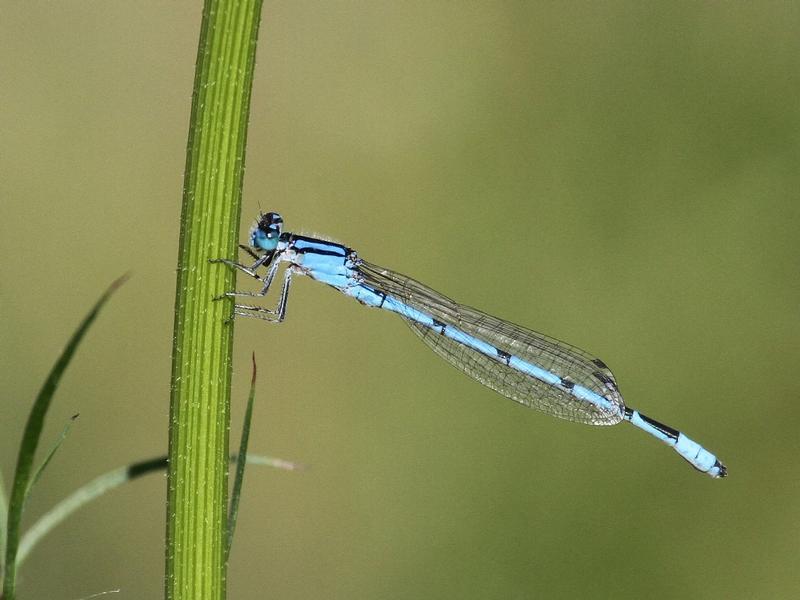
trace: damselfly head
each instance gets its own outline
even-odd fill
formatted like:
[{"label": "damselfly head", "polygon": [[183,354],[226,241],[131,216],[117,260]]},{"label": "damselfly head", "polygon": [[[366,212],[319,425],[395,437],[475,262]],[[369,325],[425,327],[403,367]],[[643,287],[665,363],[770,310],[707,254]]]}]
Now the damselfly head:
[{"label": "damselfly head", "polygon": [[274,251],[277,247],[281,232],[283,222],[282,217],[277,213],[269,212],[265,214],[261,213],[251,229],[250,234],[250,244],[255,250],[270,252]]}]

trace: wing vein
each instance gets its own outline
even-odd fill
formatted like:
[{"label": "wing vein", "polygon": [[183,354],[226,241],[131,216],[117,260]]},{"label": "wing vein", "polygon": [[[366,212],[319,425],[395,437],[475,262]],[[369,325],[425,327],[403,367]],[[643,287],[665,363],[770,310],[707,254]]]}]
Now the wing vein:
[{"label": "wing vein", "polygon": [[[471,307],[460,304],[411,278],[361,260],[356,267],[360,283],[393,297],[449,327],[455,327],[468,335],[486,342],[501,352],[492,357],[441,334],[439,329],[430,327],[407,317],[403,317],[412,330],[436,353],[449,363],[486,386],[521,404],[567,420],[598,425],[610,425],[620,422],[624,412],[624,402],[618,390],[614,376],[602,360],[580,349],[545,335],[495,317]],[[562,386],[551,385],[509,365],[502,354],[510,355],[548,371],[561,378]],[[569,391],[571,385],[580,385],[602,396],[611,402],[611,411],[575,397]]]}]

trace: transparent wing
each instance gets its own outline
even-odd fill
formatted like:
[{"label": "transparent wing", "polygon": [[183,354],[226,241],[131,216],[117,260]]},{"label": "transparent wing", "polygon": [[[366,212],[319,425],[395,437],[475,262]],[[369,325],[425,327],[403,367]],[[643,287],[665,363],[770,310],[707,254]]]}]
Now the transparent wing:
[{"label": "transparent wing", "polygon": [[524,405],[567,420],[596,425],[613,425],[623,420],[624,402],[618,390],[613,374],[601,360],[579,349],[555,339],[489,315],[471,307],[460,304],[408,277],[362,261],[356,267],[364,283],[399,300],[449,326],[454,326],[508,354],[545,369],[561,378],[590,389],[610,401],[615,410],[609,411],[575,397],[560,387],[555,387],[507,365],[495,356],[489,356],[440,334],[438,329],[432,329],[413,320],[405,319],[414,332],[439,355],[458,369],[501,394]]}]

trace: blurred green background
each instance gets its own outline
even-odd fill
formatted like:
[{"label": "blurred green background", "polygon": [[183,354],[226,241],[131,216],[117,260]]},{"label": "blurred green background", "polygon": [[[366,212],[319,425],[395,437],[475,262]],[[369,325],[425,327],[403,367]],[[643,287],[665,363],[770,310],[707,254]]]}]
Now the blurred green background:
[{"label": "blurred green background", "polygon": [[[800,9],[795,3],[428,3],[266,3],[260,37],[247,160],[242,240],[257,209],[281,211],[288,230],[327,235],[357,249],[367,259],[413,276],[456,299],[586,348],[610,363],[630,405],[687,432],[726,461],[731,477],[717,482],[695,472],[674,453],[631,427],[591,428],[525,410],[459,374],[425,348],[400,320],[360,305],[310,281],[297,281],[284,326],[237,321],[232,440],[237,441],[253,349],[261,367],[251,450],[309,464],[305,473],[249,469],[229,576],[230,598],[788,598],[800,590],[799,364],[800,358],[800,34]],[[29,405],[67,337],[105,286],[126,270],[134,274],[96,323],[57,396],[46,430],[45,448],[75,411],[82,417],[35,491],[27,522],[79,485],[110,468],[165,452],[178,221],[200,2],[4,3],[0,14],[0,339],[0,463],[7,487]],[[123,598],[159,598],[162,593],[165,480],[154,475],[106,496],[56,530],[22,569],[19,598],[76,598],[119,587]]]}]

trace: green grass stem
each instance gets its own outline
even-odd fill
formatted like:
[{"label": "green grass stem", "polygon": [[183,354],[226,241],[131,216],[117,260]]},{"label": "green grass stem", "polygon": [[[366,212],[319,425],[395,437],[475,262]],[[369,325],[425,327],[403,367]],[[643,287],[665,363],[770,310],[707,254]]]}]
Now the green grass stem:
[{"label": "green grass stem", "polygon": [[169,600],[218,600],[225,597],[229,412],[233,329],[230,319],[230,303],[211,300],[234,286],[234,276],[230,269],[208,262],[211,258],[236,257],[248,117],[258,29],[262,0],[206,0],[200,33],[187,150],[177,275],[169,434],[169,453],[165,592]]}]

